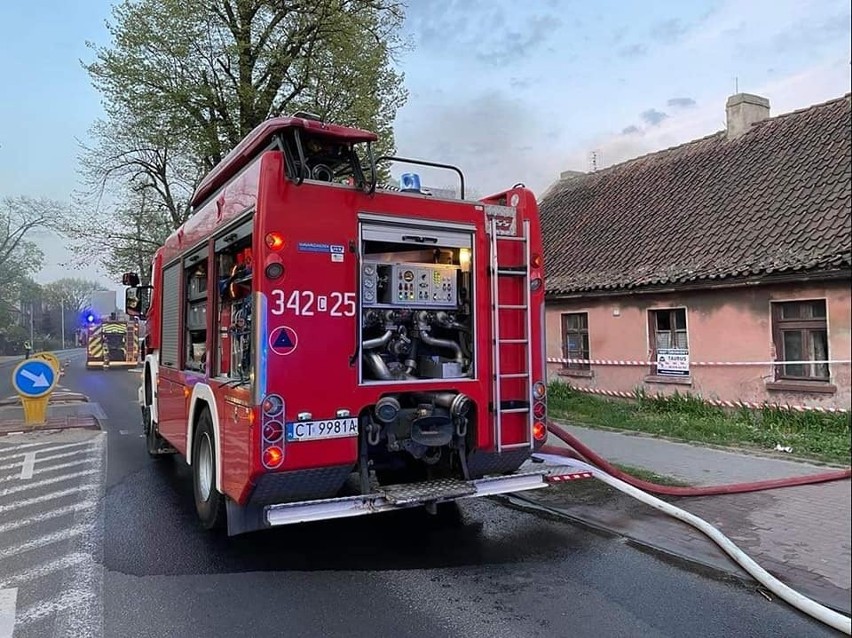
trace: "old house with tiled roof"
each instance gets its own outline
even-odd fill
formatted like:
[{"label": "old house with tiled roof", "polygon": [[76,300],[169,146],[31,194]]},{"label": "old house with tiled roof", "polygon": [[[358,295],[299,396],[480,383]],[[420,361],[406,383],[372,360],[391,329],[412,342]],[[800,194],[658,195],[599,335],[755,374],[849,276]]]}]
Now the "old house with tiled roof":
[{"label": "old house with tiled roof", "polygon": [[766,98],[738,93],[727,101],[727,128],[713,135],[588,174],[569,171],[543,195],[540,203],[545,246],[548,352],[551,377],[559,375],[578,388],[597,393],[667,392],[675,389],[715,400],[850,409],[850,335],[852,252],[852,173],[850,95],[772,118]]}]

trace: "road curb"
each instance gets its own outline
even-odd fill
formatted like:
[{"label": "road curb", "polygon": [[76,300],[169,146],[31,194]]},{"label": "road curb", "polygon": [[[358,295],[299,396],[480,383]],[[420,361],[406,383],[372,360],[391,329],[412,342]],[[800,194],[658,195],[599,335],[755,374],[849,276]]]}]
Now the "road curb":
[{"label": "road curb", "polygon": [[[694,441],[641,431],[618,428],[556,417],[550,419],[553,423],[564,426],[580,428],[669,443],[686,445],[695,448],[704,448],[716,451],[755,457],[768,460],[783,461],[840,469],[846,469],[849,465],[836,462],[788,453],[779,452],[754,446],[730,445],[722,445],[717,443],[701,441]],[[546,443],[563,447],[567,447],[565,443],[551,434]]]},{"label": "road curb", "polygon": [[[540,503],[530,498],[513,494],[494,497],[509,507],[535,514],[543,514],[569,521],[591,531],[613,537],[621,538],[629,545],[639,550],[658,557],[666,562],[698,572],[720,580],[735,582],[774,601],[775,597],[770,595],[753,577],[746,572],[719,547],[718,552],[726,561],[729,567],[723,567],[703,560],[693,555],[678,551],[670,547],[653,543],[647,540],[633,537],[616,528],[598,523]],[[816,595],[812,592],[809,597],[821,604],[842,614],[849,615],[849,609],[840,607],[830,601]],[[695,530],[696,534],[703,536],[700,531]],[[787,604],[779,599],[782,604]]]},{"label": "road curb", "polygon": [[[89,402],[87,397],[84,401],[74,401],[53,403],[49,404],[49,410],[54,407],[53,414],[48,413],[46,423],[29,425],[23,421],[23,409],[11,402],[0,406],[0,437],[11,435],[49,432],[53,433],[71,430],[87,430],[106,431],[107,415],[98,403]],[[56,412],[65,412],[65,414],[56,414]],[[4,410],[8,414],[3,416]],[[8,416],[11,412],[15,416]]]}]

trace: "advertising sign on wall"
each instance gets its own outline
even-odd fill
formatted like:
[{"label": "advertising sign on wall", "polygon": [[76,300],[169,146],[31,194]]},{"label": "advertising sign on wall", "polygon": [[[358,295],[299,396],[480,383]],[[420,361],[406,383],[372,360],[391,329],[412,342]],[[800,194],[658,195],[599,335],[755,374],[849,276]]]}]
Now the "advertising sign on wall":
[{"label": "advertising sign on wall", "polygon": [[657,353],[656,358],[657,374],[664,375],[685,376],[689,376],[689,357],[687,349],[672,348],[668,349],[660,349]]}]

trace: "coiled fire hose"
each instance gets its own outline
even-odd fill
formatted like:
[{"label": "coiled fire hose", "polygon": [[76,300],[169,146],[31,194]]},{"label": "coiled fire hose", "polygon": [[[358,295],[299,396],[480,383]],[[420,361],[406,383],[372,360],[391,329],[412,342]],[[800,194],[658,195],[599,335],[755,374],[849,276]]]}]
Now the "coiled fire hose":
[{"label": "coiled fire hose", "polygon": [[564,449],[547,445],[533,455],[546,463],[568,466],[577,470],[586,472],[610,486],[664,513],[693,526],[707,536],[758,582],[790,605],[831,627],[848,635],[852,635],[852,619],[818,603],[797,592],[770,574],[740,549],[719,530],[702,519],[686,511],[653,496],[647,492],[677,496],[699,496],[740,493],[850,478],[850,469],[793,478],[719,486],[697,487],[676,487],[659,485],[633,477],[614,467],[568,432],[549,421],[547,429],[573,449]]}]

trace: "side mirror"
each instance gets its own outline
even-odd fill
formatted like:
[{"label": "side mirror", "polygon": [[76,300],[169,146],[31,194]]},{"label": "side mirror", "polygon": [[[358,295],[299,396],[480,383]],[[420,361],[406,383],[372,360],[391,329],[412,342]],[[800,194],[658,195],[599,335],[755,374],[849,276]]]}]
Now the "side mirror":
[{"label": "side mirror", "polygon": [[134,287],[139,287],[140,281],[138,274],[133,272],[128,273],[124,273],[122,276],[122,285]]},{"label": "side mirror", "polygon": [[125,313],[130,316],[142,317],[146,316],[150,307],[152,286],[140,286],[136,286],[128,287],[125,291]]}]

